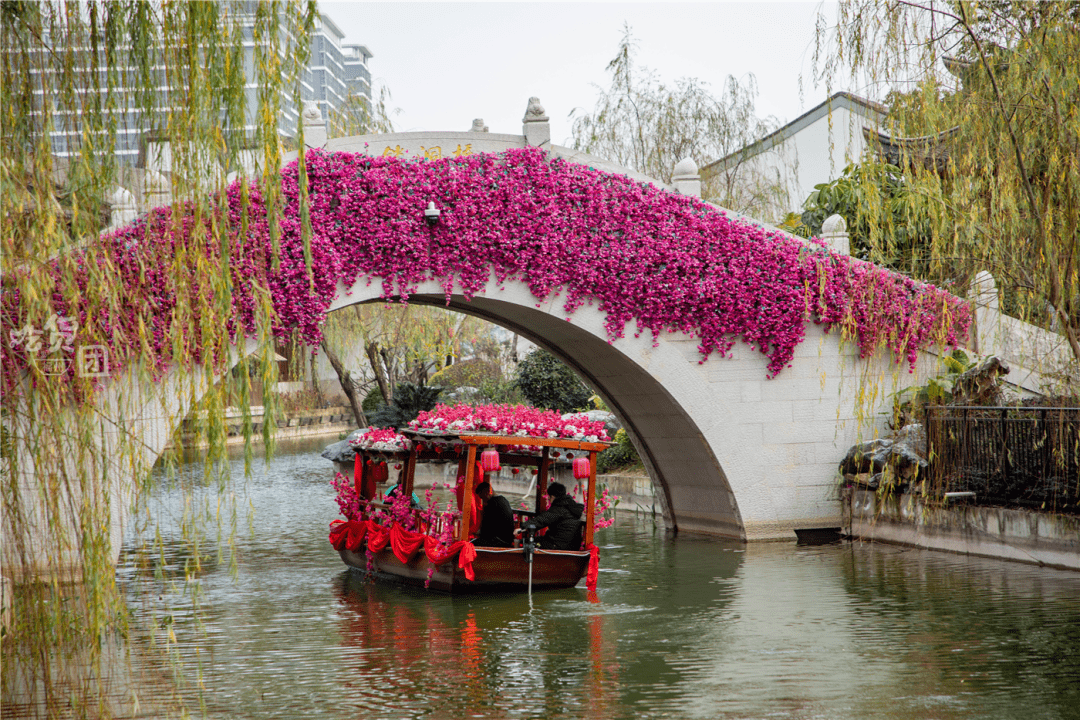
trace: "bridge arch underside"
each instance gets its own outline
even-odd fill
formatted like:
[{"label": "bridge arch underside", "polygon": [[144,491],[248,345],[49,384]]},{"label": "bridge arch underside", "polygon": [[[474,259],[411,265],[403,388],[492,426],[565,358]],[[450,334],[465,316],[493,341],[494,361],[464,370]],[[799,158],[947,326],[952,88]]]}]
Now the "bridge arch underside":
[{"label": "bridge arch underside", "polygon": [[[410,291],[408,302],[444,307],[486,319],[514,331],[544,347],[575,369],[606,401],[632,436],[660,497],[667,522],[678,531],[750,540],[795,539],[797,529],[834,528],[841,526],[836,474],[839,461],[854,442],[874,435],[878,406],[889,392],[928,376],[936,360],[925,354],[913,374],[897,367],[886,353],[859,360],[857,348],[809,323],[791,365],[769,380],[766,357],[738,341],[725,358],[714,355],[702,364],[697,340],[679,333],[661,334],[655,343],[650,332],[635,338],[633,324],[627,325],[626,336],[609,343],[604,323],[606,315],[587,303],[568,317],[558,293],[539,301],[525,284],[512,279],[500,285],[492,280],[470,299],[454,291],[448,300],[441,283],[429,281]],[[340,284],[328,312],[357,303],[382,302],[382,278],[361,278],[350,287]],[[878,378],[876,400],[859,388],[866,379]]]},{"label": "bridge arch underside", "polygon": [[578,325],[539,309],[485,297],[476,297],[469,301],[455,294],[447,306],[445,295],[413,295],[409,302],[435,305],[482,318],[511,330],[543,347],[575,370],[607,403],[631,436],[657,487],[667,522],[675,530],[684,529],[736,538],[745,537],[738,507],[723,469],[691,416],[656,378],[601,337]]}]

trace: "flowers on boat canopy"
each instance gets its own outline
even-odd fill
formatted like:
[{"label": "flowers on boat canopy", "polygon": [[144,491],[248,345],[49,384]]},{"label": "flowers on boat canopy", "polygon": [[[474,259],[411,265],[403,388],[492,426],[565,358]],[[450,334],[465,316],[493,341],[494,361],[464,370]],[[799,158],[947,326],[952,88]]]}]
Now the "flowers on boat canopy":
[{"label": "flowers on boat canopy", "polygon": [[385,428],[371,427],[353,438],[348,439],[352,448],[359,449],[392,452],[411,449],[411,441],[398,433],[392,428]]},{"label": "flowers on boat canopy", "polygon": [[603,421],[590,421],[586,415],[572,415],[564,419],[558,412],[522,405],[485,405],[471,406],[466,404],[448,405],[439,404],[433,410],[421,412],[416,419],[408,423],[411,429],[423,432],[448,433],[489,432],[505,436],[536,437],[552,439],[559,438],[593,442],[609,440]]}]

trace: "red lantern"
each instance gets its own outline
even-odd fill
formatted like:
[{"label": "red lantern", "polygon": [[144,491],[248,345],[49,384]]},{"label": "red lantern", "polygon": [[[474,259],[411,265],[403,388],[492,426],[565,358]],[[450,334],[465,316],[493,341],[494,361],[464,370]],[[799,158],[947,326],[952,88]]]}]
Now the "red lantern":
[{"label": "red lantern", "polygon": [[580,480],[590,477],[590,463],[588,458],[581,457],[573,459],[573,472],[574,478]]},{"label": "red lantern", "polygon": [[520,473],[519,468],[513,468],[512,470],[512,474],[516,475]]},{"label": "red lantern", "polygon": [[499,453],[493,449],[489,449],[482,452],[481,457],[481,463],[482,467],[485,472],[495,472],[501,469]]}]

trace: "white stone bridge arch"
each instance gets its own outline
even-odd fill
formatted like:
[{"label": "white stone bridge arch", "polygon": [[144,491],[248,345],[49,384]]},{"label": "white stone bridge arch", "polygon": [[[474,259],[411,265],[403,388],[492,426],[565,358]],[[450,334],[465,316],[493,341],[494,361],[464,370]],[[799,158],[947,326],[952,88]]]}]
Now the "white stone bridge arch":
[{"label": "white stone bridge arch", "polygon": [[[836,493],[838,463],[859,434],[858,381],[868,375],[890,385],[889,361],[858,359],[858,351],[814,327],[800,346],[792,365],[768,380],[765,356],[743,345],[735,345],[729,358],[713,358],[701,365],[696,340],[684,336],[662,335],[654,348],[651,334],[608,342],[603,314],[590,307],[579,308],[568,321],[559,296],[539,303],[523,282],[491,283],[468,301],[458,292],[447,302],[443,286],[434,282],[421,285],[408,300],[471,314],[510,329],[552,352],[582,376],[604,399],[630,433],[662,500],[668,524],[676,530],[750,540],[795,539],[795,529],[840,527],[840,508]],[[362,278],[349,288],[342,287],[330,309],[383,300],[379,284]]]}]

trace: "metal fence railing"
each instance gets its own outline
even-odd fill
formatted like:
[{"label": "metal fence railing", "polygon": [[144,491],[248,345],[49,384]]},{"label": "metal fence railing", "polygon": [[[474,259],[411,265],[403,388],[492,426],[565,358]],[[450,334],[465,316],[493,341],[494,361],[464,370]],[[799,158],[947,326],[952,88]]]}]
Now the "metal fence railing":
[{"label": "metal fence railing", "polygon": [[1062,512],[1080,512],[1080,408],[931,406],[926,409],[931,492],[940,497],[947,492],[974,492],[980,502],[1031,507]]}]

